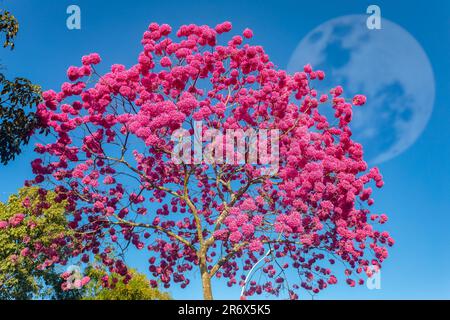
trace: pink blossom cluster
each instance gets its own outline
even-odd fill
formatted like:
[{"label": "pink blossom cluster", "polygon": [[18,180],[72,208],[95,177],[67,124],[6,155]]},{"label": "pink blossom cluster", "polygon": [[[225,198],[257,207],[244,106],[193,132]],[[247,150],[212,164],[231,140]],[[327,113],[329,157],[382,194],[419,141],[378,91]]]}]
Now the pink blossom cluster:
[{"label": "pink blossom cluster", "polygon": [[[65,82],[58,92],[50,90],[43,93],[44,103],[38,107],[38,115],[57,137],[47,144],[37,144],[35,151],[41,155],[31,163],[35,178],[27,183],[52,187],[61,201],[66,201],[74,236],[69,242],[74,256],[87,263],[91,254],[98,255],[111,272],[127,275],[127,267],[113,252],[129,244],[148,252],[149,270],[153,276],[152,284],[156,286],[158,279],[167,287],[176,282],[183,288],[189,285],[193,268],[199,268],[206,278],[225,278],[229,286],[237,284],[245,286],[245,296],[266,293],[277,295],[288,288],[290,298],[297,298],[295,291],[302,288],[315,294],[338,281],[333,266],[338,259],[350,269],[343,277],[352,286],[371,265],[379,266],[388,257],[387,248],[395,242],[386,231],[377,231],[377,225],[386,222],[386,216],[371,213],[369,207],[374,204],[372,187],[382,187],[383,179],[377,168],[368,168],[361,145],[353,141],[350,126],[354,106],[364,105],[366,98],[360,94],[348,101],[340,85],[325,93],[318,93],[311,82],[324,80],[325,73],[306,65],[302,71],[291,74],[275,67],[262,47],[244,43],[254,35],[250,29],[231,37],[227,43],[219,45],[219,35],[232,30],[230,21],[215,26],[182,25],[173,37],[171,26],[152,23],[142,37],[142,50],[134,66],[113,65],[108,73],[99,76],[93,66],[101,61],[97,53],[83,57],[81,67],[71,66],[67,72],[70,82]],[[193,133],[192,120],[203,120],[204,129],[280,129],[280,170],[276,176],[264,175],[259,165],[197,164],[176,164],[170,161],[174,146],[171,134],[182,127]],[[245,282],[246,275],[267,251],[261,270],[261,282]],[[324,116],[325,109],[333,109],[336,122]],[[295,269],[298,276],[288,279],[285,269]],[[89,84],[85,76],[91,76]]]},{"label": "pink blossom cluster", "polygon": [[[21,213],[16,213],[7,220],[0,220],[0,230],[8,231],[10,236],[21,245],[16,250],[11,252],[8,258],[14,264],[18,263],[23,259],[29,259],[35,261],[37,269],[44,269],[57,263],[61,265],[65,265],[73,244],[67,242],[66,234],[55,232],[52,234],[46,234],[45,240],[34,237],[43,233],[39,229],[39,223],[43,224],[41,218],[49,212],[45,211],[51,207],[47,197],[47,191],[40,189],[32,206],[32,200],[27,195],[22,202]],[[20,228],[20,232],[15,231]]]},{"label": "pink blossom cluster", "polygon": [[22,222],[24,220],[25,216],[23,213],[19,213],[17,214],[16,214],[7,221],[0,221],[0,229],[5,229],[9,227],[15,227],[19,226]]}]

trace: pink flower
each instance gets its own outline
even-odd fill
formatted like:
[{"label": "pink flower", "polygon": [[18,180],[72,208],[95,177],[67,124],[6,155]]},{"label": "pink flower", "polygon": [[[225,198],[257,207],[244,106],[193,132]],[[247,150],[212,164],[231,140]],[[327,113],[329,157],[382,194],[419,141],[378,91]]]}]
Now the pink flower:
[{"label": "pink flower", "polygon": [[371,194],[372,194],[372,189],[370,188],[368,188],[364,190],[363,191],[360,197],[362,201],[363,200],[364,201],[369,199]]},{"label": "pink flower", "polygon": [[111,184],[115,183],[115,179],[111,176],[109,175],[105,177],[103,181],[104,184]]},{"label": "pink flower", "polygon": [[346,282],[349,286],[354,287],[356,283],[355,281],[351,279],[347,279]]},{"label": "pink flower", "polygon": [[254,229],[254,228],[253,224],[244,224],[242,227],[242,231],[244,235],[244,236],[248,237],[253,235],[255,230]]},{"label": "pink flower", "polygon": [[343,90],[342,86],[339,86],[335,87],[335,88],[331,90],[331,94],[335,96],[336,97],[340,96],[343,92]]},{"label": "pink flower", "polygon": [[25,215],[21,213],[14,215],[11,219],[10,217],[9,223],[11,226],[15,227],[22,223],[25,217]]},{"label": "pink flower", "polygon": [[65,272],[64,272],[60,275],[62,279],[66,280],[71,274],[71,273],[67,271]]},{"label": "pink flower", "polygon": [[220,33],[225,33],[231,31],[232,27],[232,26],[231,22],[227,21],[217,25],[215,29],[217,33],[222,34]]},{"label": "pink flower", "polygon": [[263,247],[263,246],[262,242],[258,239],[255,239],[251,241],[249,245],[249,250],[255,252],[256,252],[260,251]]},{"label": "pink flower", "polygon": [[98,210],[103,210],[105,208],[104,204],[100,201],[96,201],[94,204],[94,208]]},{"label": "pink flower", "polygon": [[364,105],[366,101],[366,97],[363,95],[357,94],[359,95],[355,95],[352,102],[354,104],[352,105],[359,106]]},{"label": "pink flower", "polygon": [[228,235],[228,231],[223,229],[219,230],[218,230],[214,232],[214,238],[217,239],[225,240],[227,235]]},{"label": "pink flower", "polygon": [[8,222],[4,221],[0,221],[0,229],[6,229],[8,226]]},{"label": "pink flower", "polygon": [[258,215],[259,216],[254,216],[251,221],[254,226],[258,226],[261,225],[263,218],[262,216]]},{"label": "pink flower", "polygon": [[160,61],[161,66],[164,67],[169,67],[173,64],[172,63],[169,57],[165,56],[166,57],[163,57]]},{"label": "pink flower", "polygon": [[89,276],[86,276],[82,278],[81,281],[81,285],[84,286],[90,282],[90,280],[91,280]]},{"label": "pink flower", "polygon": [[92,53],[92,54],[85,56],[82,57],[82,64],[86,66],[93,64],[97,64],[100,63],[101,59],[99,55],[96,53]]},{"label": "pink flower", "polygon": [[379,220],[380,223],[383,224],[387,222],[388,218],[386,214],[381,214]]},{"label": "pink flower", "polygon": [[332,274],[328,280],[328,283],[331,284],[336,284],[337,282],[337,278],[333,275]]},{"label": "pink flower", "polygon": [[161,34],[161,35],[166,36],[170,34],[172,30],[171,26],[167,24],[162,24],[159,29],[159,30]]},{"label": "pink flower", "polygon": [[310,64],[308,64],[304,66],[304,72],[309,73],[313,72],[312,71],[312,68]]},{"label": "pink flower", "polygon": [[322,103],[326,102],[328,100],[328,96],[326,94],[322,94],[320,97],[319,101]]},{"label": "pink flower", "polygon": [[30,249],[29,251],[29,248],[24,248],[23,250],[22,248],[20,255],[24,257],[26,257],[29,253]]},{"label": "pink flower", "polygon": [[11,262],[11,263],[15,265],[18,261],[19,257],[15,254],[13,254],[9,256],[9,258]]},{"label": "pink flower", "polygon": [[238,242],[242,239],[242,235],[239,231],[235,231],[231,233],[229,237],[229,240],[233,242]]},{"label": "pink flower", "polygon": [[67,75],[70,81],[75,81],[84,75],[82,74],[84,73],[80,73],[80,69],[76,67],[72,66],[70,67],[69,67],[67,71]]},{"label": "pink flower", "polygon": [[240,205],[240,209],[243,210],[247,210],[252,211],[257,209],[257,207],[254,200],[252,198],[248,198],[243,201],[244,202]]},{"label": "pink flower", "polygon": [[248,39],[252,38],[253,34],[252,30],[247,28],[243,31],[243,36]]},{"label": "pink flower", "polygon": [[325,74],[324,71],[320,70],[317,71],[317,76],[319,80],[323,80],[325,78]]},{"label": "pink flower", "polygon": [[29,198],[30,197],[26,197],[23,201],[22,204],[24,207],[29,208],[31,204],[31,202]]}]

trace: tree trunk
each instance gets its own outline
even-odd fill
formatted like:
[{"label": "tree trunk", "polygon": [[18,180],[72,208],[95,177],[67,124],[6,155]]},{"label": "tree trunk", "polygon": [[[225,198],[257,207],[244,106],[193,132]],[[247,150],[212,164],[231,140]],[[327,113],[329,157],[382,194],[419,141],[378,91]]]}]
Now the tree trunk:
[{"label": "tree trunk", "polygon": [[202,272],[202,280],[203,296],[204,300],[213,300],[212,290],[211,285],[211,279],[210,275],[206,272]]},{"label": "tree trunk", "polygon": [[204,300],[213,300],[212,290],[211,285],[211,277],[208,271],[207,265],[207,261],[206,257],[207,247],[203,245],[197,254],[199,258],[199,264],[202,283],[203,292],[203,296]]}]

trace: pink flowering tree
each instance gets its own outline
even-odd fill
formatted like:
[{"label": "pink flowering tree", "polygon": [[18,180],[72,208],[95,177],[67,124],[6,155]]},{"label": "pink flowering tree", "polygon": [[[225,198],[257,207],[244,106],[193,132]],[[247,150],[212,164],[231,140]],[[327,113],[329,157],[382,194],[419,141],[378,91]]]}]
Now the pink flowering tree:
[{"label": "pink flowering tree", "polygon": [[[130,280],[130,274],[120,256],[111,254],[133,246],[143,251],[149,263],[153,287],[161,281],[166,289],[172,285],[188,286],[194,274],[200,273],[204,299],[213,299],[212,279],[222,279],[230,286],[242,286],[242,298],[263,293],[278,295],[285,291],[294,300],[302,288],[313,295],[338,281],[339,273],[350,286],[363,282],[374,266],[379,267],[388,255],[386,247],[394,244],[388,233],[376,227],[388,220],[384,214],[374,214],[368,209],[373,203],[371,186],[382,187],[383,181],[377,168],[370,169],[364,160],[362,146],[351,139],[352,107],[365,104],[365,96],[359,95],[348,101],[342,96],[344,90],[339,86],[326,93],[315,92],[311,83],[324,79],[324,71],[313,70],[308,64],[303,70],[291,75],[275,67],[262,47],[246,44],[253,31],[245,29],[242,36],[228,36],[225,44],[218,44],[219,35],[231,31],[231,23],[225,22],[214,27],[190,25],[182,26],[173,37],[170,25],[152,23],[142,37],[143,50],[134,66],[113,65],[108,73],[100,75],[93,66],[101,62],[97,53],[84,56],[80,67],[73,66],[68,69],[69,82],[63,83],[59,92],[50,90],[43,93],[44,103],[37,108],[40,119],[49,127],[52,134],[48,144],[37,144],[35,151],[41,155],[31,163],[35,178],[27,182],[55,191],[58,201],[64,201],[73,236],[58,240],[54,245],[71,247],[73,258],[86,263],[96,254],[110,270]],[[173,156],[179,151],[174,134],[182,128],[192,136],[199,121],[201,135],[211,129],[218,131],[238,130],[237,139],[246,140],[245,133],[251,130],[277,130],[279,134],[277,149],[277,170],[264,170],[261,157],[251,164],[245,160],[250,150],[236,151],[234,161],[186,161]],[[334,110],[334,119],[328,119],[323,114],[326,109]],[[197,138],[203,149],[210,138]],[[56,254],[49,258],[50,263],[58,263],[60,259]],[[225,146],[234,145],[235,138],[223,141]]]}]

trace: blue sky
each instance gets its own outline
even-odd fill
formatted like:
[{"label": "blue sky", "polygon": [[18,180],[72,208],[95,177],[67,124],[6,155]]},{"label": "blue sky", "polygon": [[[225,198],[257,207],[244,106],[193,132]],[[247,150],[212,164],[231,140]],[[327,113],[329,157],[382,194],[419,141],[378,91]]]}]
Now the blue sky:
[{"label": "blue sky", "polygon": [[[369,3],[380,5],[382,16],[403,27],[420,43],[432,65],[436,90],[433,112],[426,128],[414,144],[400,155],[379,165],[385,180],[385,187],[376,193],[375,211],[386,212],[390,218],[387,228],[396,240],[396,244],[390,251],[390,257],[382,268],[381,290],[369,290],[365,287],[351,288],[342,283],[319,294],[316,299],[401,299],[411,298],[438,299],[450,299],[450,231],[450,160],[450,107],[448,102],[450,61],[448,57],[450,46],[450,3],[446,1],[376,1],[243,1],[192,1],[181,4],[176,1],[63,1],[48,1],[0,0],[0,7],[11,11],[20,21],[20,31],[14,51],[0,50],[1,63],[7,66],[6,72],[9,77],[24,76],[41,85],[45,89],[57,89],[64,79],[68,65],[78,64],[82,55],[97,51],[103,58],[100,68],[107,69],[112,63],[121,63],[129,66],[135,63],[140,49],[140,38],[150,22],[170,23],[174,28],[187,23],[208,24],[213,26],[227,19],[233,23],[234,32],[239,33],[246,27],[253,29],[255,35],[251,42],[263,45],[273,61],[281,68],[286,68],[292,53],[301,39],[319,24],[336,17],[352,14],[364,14]],[[31,174],[29,163],[33,156],[30,146],[15,161],[0,169],[0,201],[15,192]],[[67,30],[66,25],[66,7],[75,3],[81,7],[81,30]],[[194,285],[185,290],[170,288],[174,298],[201,298],[199,286]],[[215,298],[239,298],[239,288],[228,289],[217,283],[214,290]],[[129,263],[138,266],[141,271],[146,271],[145,256],[131,256]]]}]

